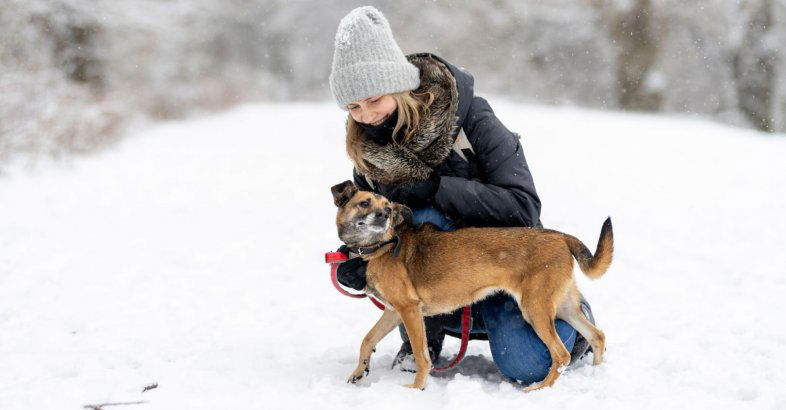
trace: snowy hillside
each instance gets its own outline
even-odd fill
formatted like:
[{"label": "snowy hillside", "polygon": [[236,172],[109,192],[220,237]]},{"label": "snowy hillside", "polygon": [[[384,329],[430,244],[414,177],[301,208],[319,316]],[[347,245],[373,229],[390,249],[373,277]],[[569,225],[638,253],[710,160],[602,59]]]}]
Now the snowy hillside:
[{"label": "snowy hillside", "polygon": [[[783,239],[786,228],[786,138],[693,120],[492,103],[503,123],[519,133],[542,200],[544,225],[576,235],[593,248],[605,216],[613,216],[617,256],[608,274],[598,281],[578,280],[607,336],[607,361],[596,368],[585,362],[565,373],[553,388],[527,394],[495,373],[486,342],[474,341],[458,372],[431,378],[425,392],[403,388],[413,376],[388,369],[401,340],[395,333],[385,338],[372,358],[372,374],[359,386],[346,385],[361,339],[380,313],[367,302],[348,299],[333,291],[322,254],[338,246],[329,187],[350,177],[351,166],[343,150],[343,113],[332,104],[248,105],[217,116],[164,124],[125,139],[122,145],[94,156],[0,178],[0,409],[79,409],[88,404],[143,401],[147,403],[105,409],[246,409],[557,408],[561,409],[786,408],[786,326],[781,313],[786,287],[786,262]],[[452,356],[459,343],[450,338],[443,353]],[[154,382],[160,387],[143,394],[141,388]]]}]

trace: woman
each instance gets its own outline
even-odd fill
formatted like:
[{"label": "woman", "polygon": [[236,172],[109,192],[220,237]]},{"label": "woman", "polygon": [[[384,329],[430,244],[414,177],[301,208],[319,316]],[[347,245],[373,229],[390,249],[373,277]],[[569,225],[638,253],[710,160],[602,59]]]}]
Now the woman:
[{"label": "woman", "polygon": [[[460,227],[519,226],[542,227],[539,219],[541,205],[517,135],[506,129],[483,98],[473,95],[473,76],[432,54],[423,53],[404,56],[394,39],[387,20],[377,9],[368,6],[355,9],[341,20],[336,37],[330,85],[338,105],[349,112],[346,137],[347,151],[354,164],[354,180],[359,189],[373,191],[413,209],[413,223],[432,223],[445,231]],[[509,296],[500,292],[472,306],[473,317],[472,336],[479,339],[488,339],[495,364],[505,376],[526,383],[541,381],[552,363],[548,351],[529,325],[523,320],[516,302]],[[460,313],[426,318],[428,344],[433,363],[437,362],[445,334],[456,336],[460,334]],[[361,291],[365,286],[365,262],[357,257],[339,266],[338,279],[344,285]],[[588,344],[565,322],[558,320],[556,328],[563,342],[574,359],[586,352]],[[400,332],[404,342],[393,364],[401,363],[411,356],[412,349],[402,325]],[[587,316],[592,320],[588,305],[583,303]]]}]

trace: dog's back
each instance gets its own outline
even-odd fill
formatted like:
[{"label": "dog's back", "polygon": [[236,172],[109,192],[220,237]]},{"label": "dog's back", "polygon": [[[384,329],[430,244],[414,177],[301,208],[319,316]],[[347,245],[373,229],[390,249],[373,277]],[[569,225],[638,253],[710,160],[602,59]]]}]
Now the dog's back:
[{"label": "dog's back", "polygon": [[[517,227],[495,228],[466,228],[448,232],[439,230],[430,224],[402,229],[398,234],[402,241],[402,258],[398,262],[404,264],[408,277],[424,305],[424,314],[430,315],[448,312],[481,299],[498,290],[520,289],[523,282],[538,284],[536,288],[545,293],[558,292],[573,283],[572,274],[574,256],[585,274],[594,279],[599,277],[606,271],[611,261],[613,241],[610,219],[604,223],[595,257],[576,237],[552,230]],[[383,263],[395,263],[395,257]]]}]

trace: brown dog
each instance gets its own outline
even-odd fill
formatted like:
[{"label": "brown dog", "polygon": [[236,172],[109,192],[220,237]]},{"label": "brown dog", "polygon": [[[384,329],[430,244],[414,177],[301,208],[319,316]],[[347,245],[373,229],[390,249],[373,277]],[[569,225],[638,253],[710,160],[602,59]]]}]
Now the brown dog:
[{"label": "brown dog", "polygon": [[595,256],[575,237],[552,230],[528,228],[465,228],[450,232],[439,231],[430,224],[415,227],[408,223],[411,219],[411,211],[404,205],[391,203],[384,197],[371,192],[359,191],[350,180],[331,188],[338,211],[336,222],[340,239],[368,262],[365,292],[381,300],[387,306],[383,315],[365,337],[360,348],[359,364],[348,380],[354,384],[368,372],[370,356],[376,344],[402,321],[409,336],[417,367],[414,383],[406,387],[423,389],[432,364],[428,355],[423,317],[447,313],[481,300],[497,291],[505,291],[517,300],[524,319],[531,325],[550,352],[552,365],[544,381],[526,387],[528,391],[552,385],[570,361],[570,355],[555,330],[555,318],[565,320],[590,342],[594,355],[593,365],[601,364],[603,358],[605,337],[581,312],[577,287],[572,273],[574,256],[584,274],[595,280],[604,274],[611,262],[613,250],[613,236],[610,218],[606,220],[602,228]]}]

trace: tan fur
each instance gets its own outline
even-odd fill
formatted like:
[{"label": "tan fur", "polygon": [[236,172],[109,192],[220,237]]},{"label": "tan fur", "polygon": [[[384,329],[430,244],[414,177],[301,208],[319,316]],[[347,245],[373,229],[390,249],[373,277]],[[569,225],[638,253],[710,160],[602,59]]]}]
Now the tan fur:
[{"label": "tan fur", "polygon": [[[371,212],[392,207],[390,228],[378,238],[378,243],[398,235],[400,242],[400,254],[394,257],[392,244],[384,246],[372,254],[363,256],[368,262],[366,292],[382,300],[388,308],[362,342],[358,366],[348,380],[355,383],[367,372],[370,355],[376,343],[403,321],[411,342],[417,366],[415,382],[407,387],[424,388],[431,363],[427,353],[423,317],[450,312],[483,299],[494,291],[501,290],[511,294],[518,302],[524,318],[532,327],[551,353],[552,367],[544,380],[528,387],[528,391],[552,385],[570,361],[570,355],[558,336],[554,324],[557,318],[565,320],[587,339],[593,348],[595,365],[602,362],[606,336],[582,315],[579,303],[579,293],[572,273],[574,256],[584,273],[593,278],[602,277],[612,260],[613,240],[610,219],[605,222],[594,258],[578,239],[556,231],[530,228],[466,228],[451,232],[440,231],[430,225],[412,227],[401,221],[409,210],[403,205],[389,203],[384,197],[368,192],[353,190],[341,184],[334,187],[334,198],[337,191],[350,197],[341,197],[335,201],[340,204],[336,220],[339,225],[358,217],[358,212]],[[369,206],[359,208],[361,202]]]}]

